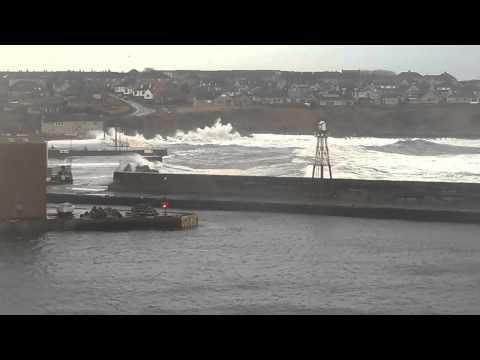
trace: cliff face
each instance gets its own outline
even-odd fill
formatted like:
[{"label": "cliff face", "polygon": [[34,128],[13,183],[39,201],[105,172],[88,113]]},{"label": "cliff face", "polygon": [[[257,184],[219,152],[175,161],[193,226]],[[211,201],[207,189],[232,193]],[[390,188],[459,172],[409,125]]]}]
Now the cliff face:
[{"label": "cliff face", "polygon": [[221,118],[223,123],[231,123],[234,129],[242,134],[261,133],[308,134],[314,131],[319,120],[327,120],[331,136],[416,137],[480,137],[480,105],[461,105],[412,105],[396,106],[391,108],[370,106],[363,106],[331,108],[317,108],[313,109],[288,107],[277,108],[273,107],[259,107],[210,112],[175,113],[171,114],[162,113],[132,121],[132,118],[122,120],[122,126],[134,130],[138,130],[148,137],[156,134],[173,135],[177,129],[185,131],[212,125],[216,119]]}]

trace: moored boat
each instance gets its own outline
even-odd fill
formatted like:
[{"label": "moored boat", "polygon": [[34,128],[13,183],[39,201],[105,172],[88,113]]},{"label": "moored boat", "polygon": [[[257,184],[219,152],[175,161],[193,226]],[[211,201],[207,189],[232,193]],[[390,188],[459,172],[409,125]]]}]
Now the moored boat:
[{"label": "moored boat", "polygon": [[60,166],[52,166],[47,169],[47,185],[58,185],[73,184],[73,176],[71,168],[71,165],[62,165]]}]

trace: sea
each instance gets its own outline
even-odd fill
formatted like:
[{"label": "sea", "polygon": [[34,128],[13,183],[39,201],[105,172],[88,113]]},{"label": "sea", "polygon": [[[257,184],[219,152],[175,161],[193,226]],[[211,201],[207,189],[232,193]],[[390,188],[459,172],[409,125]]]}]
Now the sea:
[{"label": "sea", "polygon": [[[52,232],[39,236],[1,236],[0,241],[0,314],[353,314],[480,314],[480,226],[476,225],[347,218],[297,214],[209,211],[198,211],[200,226],[186,231],[138,231],[111,233]],[[150,162],[137,155],[74,158],[70,160],[50,160],[50,165],[71,164],[75,181],[67,190],[82,193],[103,192],[112,180],[112,173],[128,165],[147,165],[165,173],[182,173],[310,177],[316,142],[314,135],[289,135],[257,134],[242,136],[229,124],[219,120],[206,127],[165,137],[159,135],[152,139],[121,134],[120,139],[132,146],[167,147],[169,154],[162,162]],[[329,145],[334,178],[467,182],[480,182],[480,139],[427,138],[345,138],[329,137]],[[60,148],[98,149],[110,146],[114,135],[93,134],[91,140],[53,141],[48,144]]]},{"label": "sea", "polygon": [[[164,173],[179,173],[295,177],[310,177],[315,153],[316,141],[314,134],[304,135],[253,134],[249,136],[242,136],[229,124],[222,123],[221,119],[217,119],[212,125],[187,132],[177,131],[175,136],[167,137],[157,136],[151,139],[147,139],[141,135],[131,136],[119,134],[120,143],[127,143],[132,147],[147,147],[167,148],[169,155],[160,162],[150,162],[137,155],[129,155],[110,157],[78,157],[68,161],[49,160],[52,165],[67,164],[71,165],[75,181],[72,187],[75,191],[104,191],[111,182],[113,171],[124,169],[129,162],[133,167],[137,165],[147,165]],[[371,138],[351,137],[347,138],[329,137],[328,142],[333,174],[334,178],[355,179],[431,181],[454,182],[480,182],[480,139],[432,138]],[[93,134],[91,140],[61,141],[52,141],[48,144],[57,148],[92,149],[112,148],[114,135],[111,131],[106,134]]]}]

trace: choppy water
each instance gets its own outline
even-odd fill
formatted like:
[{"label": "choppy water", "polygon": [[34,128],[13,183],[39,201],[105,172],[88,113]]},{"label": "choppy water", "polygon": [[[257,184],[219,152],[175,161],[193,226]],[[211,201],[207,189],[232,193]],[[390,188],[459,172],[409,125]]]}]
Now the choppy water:
[{"label": "choppy water", "polygon": [[[166,147],[170,153],[162,162],[151,163],[136,155],[126,156],[74,158],[72,162],[75,182],[74,188],[80,191],[102,190],[111,182],[113,170],[125,167],[127,163],[140,164],[147,164],[165,173],[188,173],[244,175],[287,176],[310,176],[316,141],[313,135],[288,135],[254,134],[250,136],[240,136],[230,125],[219,122],[211,126],[186,133],[180,131],[173,137],[164,138],[159,136],[148,141],[141,136],[121,136],[121,140],[127,141],[133,146],[147,146]],[[329,142],[334,178],[343,178],[463,182],[480,182],[480,140],[452,139],[395,139],[373,138],[330,138]],[[49,144],[57,147],[100,148],[111,142],[112,134],[104,142],[100,135],[98,139],[72,142],[64,141],[56,141]],[[52,159],[51,164],[60,163]]]},{"label": "choppy water", "polygon": [[114,234],[96,233],[52,233],[33,239],[0,239],[0,313],[111,314],[119,313],[140,314],[204,313],[211,314],[312,314],[354,314],[393,313],[397,314],[480,313],[480,244],[478,237],[480,226],[345,218],[282,214],[200,211],[200,228],[183,232],[126,232]]},{"label": "choppy water", "polygon": [[[257,313],[342,314],[401,313],[480,313],[480,226],[470,225],[342,218],[307,215],[200,211],[200,228],[184,232],[58,233],[30,239],[0,238],[0,313],[122,313],[145,314],[202,313],[253,314]],[[244,138],[228,125],[217,124],[210,127],[166,138],[159,137],[148,141],[139,136],[127,138],[132,145],[154,145],[168,148],[170,154],[163,163],[150,164],[138,156],[75,158],[72,162],[75,180],[73,190],[91,192],[104,190],[112,179],[112,171],[129,163],[148,164],[165,172],[287,176],[308,176],[315,145],[313,136],[255,134]],[[435,139],[330,138],[334,176],[339,178],[387,179],[480,182],[480,140]],[[58,147],[103,147],[102,140],[53,143]]]}]

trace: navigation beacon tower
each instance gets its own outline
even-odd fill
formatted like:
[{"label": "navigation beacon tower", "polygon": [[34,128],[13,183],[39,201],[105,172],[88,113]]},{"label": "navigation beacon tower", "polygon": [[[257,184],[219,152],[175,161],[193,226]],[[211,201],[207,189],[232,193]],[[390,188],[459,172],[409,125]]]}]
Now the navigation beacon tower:
[{"label": "navigation beacon tower", "polygon": [[325,121],[320,121],[318,124],[318,129],[315,135],[317,139],[316,151],[312,174],[312,179],[319,176],[322,180],[324,177],[324,166],[328,166],[329,174],[331,180],[332,178],[332,173],[329,155],[328,142],[327,144],[328,134]]}]

